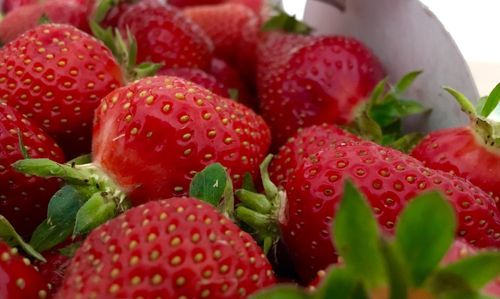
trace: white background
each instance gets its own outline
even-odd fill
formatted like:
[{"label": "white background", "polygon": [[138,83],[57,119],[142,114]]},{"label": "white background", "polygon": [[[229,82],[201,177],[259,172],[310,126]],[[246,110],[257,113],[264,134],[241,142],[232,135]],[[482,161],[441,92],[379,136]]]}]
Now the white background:
[{"label": "white background", "polygon": [[[470,67],[481,94],[486,95],[500,80],[500,0],[420,0],[434,12],[452,35],[462,52]],[[299,17],[303,16],[306,0],[283,0],[284,7],[286,11]]]}]

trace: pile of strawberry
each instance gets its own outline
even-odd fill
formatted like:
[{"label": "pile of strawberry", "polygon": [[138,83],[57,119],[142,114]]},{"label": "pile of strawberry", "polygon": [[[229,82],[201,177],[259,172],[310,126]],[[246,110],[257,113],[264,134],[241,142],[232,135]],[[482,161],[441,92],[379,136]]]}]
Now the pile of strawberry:
[{"label": "pile of strawberry", "polygon": [[0,24],[0,168],[0,298],[404,298],[500,298],[500,286],[500,222],[500,124],[491,117],[500,101],[500,85],[479,101],[477,107],[456,90],[446,88],[472,120],[469,126],[439,130],[424,137],[420,132],[403,134],[403,117],[430,112],[417,101],[405,99],[404,94],[421,72],[411,72],[393,85],[387,81],[383,65],[364,43],[348,36],[311,36],[312,28],[281,12],[272,10],[260,0],[137,0],[4,0],[1,8],[5,15]]}]

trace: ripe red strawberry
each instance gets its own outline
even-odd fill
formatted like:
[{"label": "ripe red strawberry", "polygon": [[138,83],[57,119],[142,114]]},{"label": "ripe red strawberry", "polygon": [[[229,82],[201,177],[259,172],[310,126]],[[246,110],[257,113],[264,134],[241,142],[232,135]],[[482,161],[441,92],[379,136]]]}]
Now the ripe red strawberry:
[{"label": "ripe red strawberry", "polygon": [[259,164],[266,154],[270,143],[269,130],[262,118],[246,107],[233,101],[222,98],[200,87],[182,79],[173,77],[155,77],[140,80],[126,87],[117,89],[105,97],[96,113],[93,138],[93,156],[95,165],[108,174],[123,190],[127,192],[135,205],[151,200],[187,194],[189,183],[194,174],[213,162],[220,162],[226,167],[236,185],[241,185],[243,176],[247,171],[255,176]]},{"label": "ripe red strawberry", "polygon": [[69,25],[56,25],[52,24],[39,26],[13,41],[0,50],[0,97],[38,124],[50,135],[55,138],[58,143],[69,157],[84,153],[88,153],[90,149],[91,126],[95,109],[99,103],[101,98],[122,84],[123,80],[122,71],[108,49],[101,43],[92,37]]},{"label": "ripe red strawberry", "polygon": [[258,17],[252,10],[245,6],[240,4],[227,3],[219,5],[195,6],[184,9],[184,13],[201,27],[213,41],[215,49],[214,55],[227,61],[235,65],[243,65],[241,73],[245,74],[249,67],[255,68],[256,54],[259,26],[260,22]]},{"label": "ripe red strawberry", "polygon": [[313,126],[298,131],[296,135],[288,140],[279,150],[277,155],[274,158],[270,166],[269,170],[272,181],[279,186],[285,186],[287,179],[304,160],[322,150],[332,147],[337,143],[353,141],[360,141],[359,137],[349,133],[334,125],[324,124],[323,125]]},{"label": "ripe red strawberry", "polygon": [[2,6],[2,11],[3,13],[7,13],[12,10],[16,9],[19,7],[27,5],[36,3],[38,1],[36,0],[4,0]]},{"label": "ripe red strawberry", "polygon": [[0,292],[1,298],[6,299],[36,298],[43,299],[48,298],[50,286],[45,280],[43,276],[33,267],[28,259],[24,258],[17,253],[17,249],[12,248],[4,242],[0,242]]},{"label": "ripe red strawberry", "polygon": [[179,7],[196,6],[200,5],[219,4],[225,2],[225,0],[171,0],[168,2],[172,5]]},{"label": "ripe red strawberry", "polygon": [[180,68],[176,69],[163,69],[157,72],[158,75],[175,76],[197,84],[209,90],[218,95],[226,98],[230,98],[229,91],[230,88],[219,81],[212,75],[200,69],[184,68]]},{"label": "ripe red strawberry", "polygon": [[262,114],[270,126],[274,137],[273,142],[277,145],[281,145],[300,128],[323,123],[348,124],[354,120],[358,107],[369,99],[369,96],[376,85],[385,76],[381,64],[366,46],[356,39],[339,36],[328,36],[308,37],[279,33],[273,33],[265,35],[263,43],[258,52],[258,70],[257,83]]},{"label": "ripe red strawberry", "polygon": [[[427,167],[453,173],[458,176],[465,178],[484,190],[492,194],[496,201],[500,212],[500,186],[498,178],[500,171],[500,141],[498,129],[499,123],[496,121],[488,119],[489,113],[492,113],[492,109],[483,114],[482,111],[477,111],[463,95],[453,92],[455,96],[460,97],[463,99],[458,102],[462,104],[462,109],[469,115],[471,122],[469,126],[454,128],[443,129],[431,133],[422,140],[413,150],[411,154],[416,158],[424,162]],[[491,100],[498,100],[499,95],[495,95],[495,91],[493,91]],[[500,84],[496,89],[496,93],[500,92]],[[495,108],[495,104],[489,107]]]},{"label": "ripe red strawberry", "polygon": [[500,213],[496,211],[493,198],[467,181],[443,172],[430,170],[417,160],[392,149],[382,147],[370,142],[358,142],[338,144],[329,149],[314,155],[297,167],[285,187],[288,198],[285,213],[281,219],[281,234],[291,253],[298,271],[305,280],[313,278],[316,272],[336,261],[333,245],[330,240],[329,227],[337,205],[342,195],[344,180],[350,177],[367,197],[373,208],[377,219],[384,231],[392,233],[398,216],[408,200],[427,190],[437,189],[442,191],[456,210],[459,223],[457,234],[478,247],[500,247]]},{"label": "ripe red strawberry", "polygon": [[54,179],[48,180],[18,173],[10,165],[23,157],[19,141],[19,132],[27,154],[33,158],[49,158],[59,162],[64,162],[64,158],[59,146],[38,127],[32,124],[13,108],[0,101],[0,214],[6,217],[23,236],[29,235],[33,230],[46,216],[47,204],[49,200],[59,187],[58,181]]},{"label": "ripe red strawberry", "polygon": [[0,40],[3,44],[11,41],[30,29],[35,28],[39,23],[40,18],[44,15],[49,18],[50,22],[65,24],[69,24],[87,32],[89,32],[86,10],[85,6],[75,1],[61,0],[52,0],[48,1],[42,1],[20,7],[7,14],[4,19],[0,22]]},{"label": "ripe red strawberry", "polygon": [[68,270],[68,275],[56,298],[90,298],[95,294],[99,298],[135,298],[139,296],[146,298],[245,298],[257,290],[274,284],[275,280],[269,263],[251,236],[241,230],[228,219],[217,212],[212,206],[192,198],[171,198],[173,199],[151,202],[128,211],[98,228],[91,233],[77,252]]},{"label": "ripe red strawberry", "polygon": [[58,291],[62,284],[68,267],[69,267],[71,261],[71,257],[67,256],[61,254],[59,250],[55,249],[42,254],[46,260],[46,262],[36,261],[35,264],[46,281],[50,283],[51,287],[49,291],[52,296]]},{"label": "ripe red strawberry", "polygon": [[258,107],[256,96],[252,95],[239,72],[225,61],[221,59],[216,58],[212,59],[210,68],[208,72],[216,78],[220,82],[229,89],[236,90],[238,93],[237,101],[244,104],[249,107],[257,111]]},{"label": "ripe red strawberry", "polygon": [[102,4],[110,5],[110,2],[100,1],[91,1],[87,4],[88,8],[88,13],[89,17],[98,22],[103,28],[110,27],[117,27],[122,14],[132,6],[139,2],[146,2],[156,4],[165,4],[165,0],[141,0],[137,1],[121,0],[113,2],[111,7],[109,7],[107,11],[100,11],[103,9]]},{"label": "ripe red strawberry", "polygon": [[156,1],[142,1],[129,7],[121,16],[118,25],[124,36],[127,36],[127,28],[135,36],[138,45],[137,60],[139,62],[149,61],[157,63],[163,63],[166,68],[178,68],[182,67],[208,69],[211,61],[213,45],[201,28],[186,17],[181,11],[174,7],[169,5],[159,3]]}]

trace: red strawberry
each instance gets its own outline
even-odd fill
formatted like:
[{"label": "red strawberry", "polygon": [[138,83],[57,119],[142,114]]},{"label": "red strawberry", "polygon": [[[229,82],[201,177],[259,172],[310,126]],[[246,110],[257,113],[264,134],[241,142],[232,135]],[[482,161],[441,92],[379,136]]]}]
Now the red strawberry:
[{"label": "red strawberry", "polygon": [[172,5],[179,7],[196,6],[200,5],[219,4],[225,2],[225,0],[171,0],[168,2]]},{"label": "red strawberry", "polygon": [[21,256],[17,253],[17,249],[12,248],[3,242],[0,242],[0,292],[1,298],[6,299],[37,298],[44,299],[48,297],[50,286],[45,280],[43,276],[31,265],[29,260]]},{"label": "red strawberry", "polygon": [[47,203],[51,197],[59,187],[58,181],[54,179],[48,180],[18,173],[10,165],[23,157],[19,143],[19,132],[28,155],[33,158],[49,158],[62,163],[64,158],[60,148],[39,128],[31,123],[13,108],[0,101],[0,214],[6,217],[22,235],[29,235],[33,230],[46,217]]},{"label": "red strawberry", "polygon": [[121,16],[118,25],[124,36],[127,36],[127,28],[135,36],[138,46],[138,50],[137,57],[139,62],[149,61],[157,63],[163,63],[166,68],[178,68],[182,67],[208,69],[212,56],[212,44],[201,28],[188,19],[182,12],[172,6],[159,3],[155,1],[142,1],[129,7]]},{"label": "red strawberry", "polygon": [[135,298],[139,296],[146,298],[243,298],[264,287],[275,284],[275,280],[269,263],[251,236],[241,230],[228,219],[217,212],[212,206],[192,198],[171,198],[173,199],[151,202],[128,211],[98,228],[91,233],[77,252],[68,270],[68,275],[57,298],[91,298],[93,294],[100,298]]},{"label": "red strawberry", "polygon": [[297,166],[301,164],[304,160],[322,150],[335,146],[336,143],[347,142],[352,140],[357,141],[361,140],[357,136],[349,133],[334,125],[323,124],[319,126],[312,126],[298,131],[296,135],[288,140],[280,149],[278,153],[274,158],[270,166],[269,171],[273,182],[280,186],[284,186],[289,176],[293,173]]},{"label": "red strawberry", "polygon": [[27,5],[36,3],[38,1],[36,0],[4,0],[2,6],[2,10],[4,13],[8,13],[10,11],[18,8],[19,7]]},{"label": "red strawberry", "polygon": [[[489,113],[492,113],[492,109],[483,114],[482,111],[476,112],[468,100],[462,95],[452,91],[454,95],[463,99],[458,102],[462,103],[463,109],[469,116],[472,122],[469,126],[439,130],[431,133],[416,146],[412,152],[412,156],[424,162],[427,167],[453,173],[458,176],[465,178],[484,190],[491,193],[497,202],[497,206],[500,212],[500,186],[498,178],[500,171],[500,153],[499,122],[488,119]],[[495,91],[493,91],[491,100],[495,101]],[[496,93],[500,92],[500,85],[498,85]],[[490,108],[496,108],[493,104]],[[500,95],[498,95],[496,101]]]},{"label": "red strawberry", "polygon": [[212,60],[209,72],[211,74],[220,82],[229,89],[236,90],[238,93],[237,101],[242,103],[251,108],[257,111],[258,108],[258,104],[256,100],[256,96],[252,96],[241,76],[237,70],[222,59],[214,58]]},{"label": "red strawberry", "polygon": [[258,56],[259,61],[257,83],[262,114],[269,123],[274,137],[273,142],[277,145],[282,145],[299,128],[322,123],[348,124],[354,120],[358,107],[368,100],[373,89],[384,76],[384,72],[380,63],[367,47],[356,39],[339,36],[328,36],[308,37],[278,33],[271,33],[264,37],[263,45],[259,47]]},{"label": "red strawberry", "polygon": [[196,172],[200,171],[207,165],[218,161],[227,167],[235,185],[241,185],[243,176],[247,171],[255,175],[259,164],[266,154],[270,141],[269,129],[262,119],[247,107],[230,100],[221,98],[202,88],[179,78],[171,77],[155,77],[137,81],[129,86],[117,89],[104,98],[100,107],[96,112],[93,139],[93,153],[94,163],[111,177],[122,189],[129,193],[133,203],[138,204],[151,200],[186,194],[190,180]]},{"label": "red strawberry", "polygon": [[197,84],[207,89],[220,96],[224,97],[229,98],[229,87],[224,85],[220,82],[212,75],[204,71],[199,69],[185,68],[180,68],[176,69],[165,69],[158,71],[157,75],[162,75],[179,77]]},{"label": "red strawberry", "polygon": [[[279,203],[280,196],[275,196],[270,205],[277,207],[268,213],[277,213],[280,234],[290,253],[298,273],[306,283],[315,277],[316,272],[337,261],[334,248],[330,239],[330,227],[337,205],[342,197],[345,178],[350,178],[360,189],[371,203],[378,221],[385,232],[392,233],[398,216],[408,201],[424,191],[435,189],[441,190],[455,208],[459,222],[457,234],[478,247],[500,247],[500,213],[495,210],[493,198],[483,191],[467,181],[443,172],[428,169],[419,161],[400,152],[367,141],[345,140],[345,134],[341,134],[337,139],[342,142],[332,142],[332,146],[312,155],[296,167],[293,173],[289,175],[285,187],[286,201]],[[249,221],[252,227],[263,228]],[[270,223],[265,226],[272,228],[274,224]]]},{"label": "red strawberry", "polygon": [[[229,62],[237,66],[238,63],[255,68],[257,38],[259,29],[259,19],[252,10],[243,5],[228,3],[223,5],[196,6],[185,9],[183,12],[201,27],[213,41],[215,48],[214,55]],[[242,68],[242,73],[245,74],[249,69]]]},{"label": "red strawberry", "polygon": [[94,38],[69,25],[42,25],[30,31],[10,43],[0,50],[0,97],[35,121],[49,134],[53,136],[69,157],[84,153],[88,153],[90,149],[91,126],[95,109],[102,97],[123,83],[122,72],[108,49]]},{"label": "red strawberry", "polygon": [[[134,5],[138,2],[147,2],[155,4],[165,4],[165,0],[145,0],[133,1],[123,0],[119,0],[112,3],[113,5],[109,9],[103,16],[98,16],[103,12],[99,11],[102,9],[102,3],[110,4],[109,2],[101,1],[90,1],[88,5],[88,11],[89,17],[97,21],[103,28],[110,27],[117,27],[122,14],[130,7]],[[104,18],[101,20],[97,17]]]},{"label": "red strawberry", "polygon": [[36,265],[42,275],[51,285],[50,294],[53,295],[58,291],[61,286],[67,269],[71,261],[71,257],[67,256],[61,254],[59,250],[55,249],[48,252],[43,254],[43,255],[47,262],[36,262]]},{"label": "red strawberry", "polygon": [[7,14],[4,19],[0,22],[0,40],[3,44],[11,41],[30,29],[35,28],[39,23],[40,18],[44,15],[48,17],[51,22],[72,25],[82,30],[89,32],[89,28],[87,18],[85,6],[75,1],[61,0],[51,0],[20,7]]}]

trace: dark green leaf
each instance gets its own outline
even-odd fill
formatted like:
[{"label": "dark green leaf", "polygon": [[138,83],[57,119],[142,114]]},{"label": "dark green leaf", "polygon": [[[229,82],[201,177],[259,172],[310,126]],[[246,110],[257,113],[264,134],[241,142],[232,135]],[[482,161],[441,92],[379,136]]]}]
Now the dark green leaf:
[{"label": "dark green leaf", "polygon": [[394,89],[394,93],[400,95],[398,94],[402,94],[407,91],[409,87],[413,84],[415,80],[422,72],[423,71],[414,71],[407,74],[400,79],[400,81],[395,84]]},{"label": "dark green leaf", "polygon": [[45,260],[42,255],[38,252],[31,246],[24,241],[20,235],[16,232],[14,228],[10,223],[4,216],[0,215],[0,240],[5,242],[12,246],[18,246],[22,248],[26,253],[35,258],[42,261],[46,261]]},{"label": "dark green leaf", "polygon": [[20,151],[24,159],[28,159],[31,158],[28,153],[25,146],[23,141],[23,137],[21,132],[18,128],[17,131],[19,147]]},{"label": "dark green leaf", "polygon": [[384,271],[382,255],[380,248],[380,243],[378,225],[370,207],[362,195],[350,181],[346,181],[343,198],[340,204],[334,221],[333,234],[336,247],[341,256],[345,261],[346,266],[355,276],[359,278],[370,287],[376,286],[383,282],[384,278]]},{"label": "dark green leaf", "polygon": [[73,235],[75,236],[82,235],[88,233],[100,225],[112,218],[116,215],[116,205],[114,201],[106,198],[102,194],[98,192],[93,195],[88,201],[84,203],[82,207],[78,210],[74,227]]},{"label": "dark green leaf", "polygon": [[395,250],[393,246],[383,239],[381,242],[381,251],[384,259],[386,271],[390,288],[390,299],[398,299],[407,298],[409,286],[409,281],[408,272],[405,264],[401,256],[399,256],[399,252]]},{"label": "dark green leaf", "polygon": [[438,192],[431,192],[419,196],[410,201],[405,209],[400,216],[396,230],[396,245],[403,257],[407,262],[413,286],[419,287],[436,267],[444,256],[452,243],[455,233],[456,224],[454,211],[448,202]]},{"label": "dark green leaf", "polygon": [[249,297],[249,299],[304,299],[311,298],[307,293],[296,286],[288,285],[281,285],[273,288],[262,291],[256,294]]},{"label": "dark green leaf", "polygon": [[227,181],[227,174],[223,166],[219,163],[215,163],[208,166],[202,171],[196,174],[191,183],[190,188],[190,196],[197,198],[213,205],[217,206],[222,198]]},{"label": "dark green leaf", "polygon": [[40,251],[44,251],[49,249],[60,243],[64,242],[72,233],[74,226],[77,212],[83,204],[86,198],[72,186],[66,185],[53,195],[48,206],[47,219],[38,226],[32,235],[30,243],[33,247]]},{"label": "dark green leaf", "polygon": [[65,185],[53,195],[48,205],[47,218],[49,225],[66,226],[73,226],[76,214],[85,201],[87,199],[73,187],[69,185]]},{"label": "dark green leaf", "polygon": [[38,20],[37,24],[39,25],[48,24],[52,23],[52,22],[48,16],[44,13],[45,14],[42,14]]},{"label": "dark green leaf", "polygon": [[355,290],[360,283],[360,281],[356,279],[352,273],[345,268],[340,268],[334,267],[329,270],[326,276],[318,287],[316,293],[314,294],[314,298],[323,299],[358,299],[353,297]]},{"label": "dark green leaf", "polygon": [[439,270],[441,272],[458,275],[474,290],[479,290],[485,286],[489,282],[493,281],[496,277],[500,276],[500,252],[486,252],[477,254],[477,255],[464,258]]},{"label": "dark green leaf", "polygon": [[47,223],[47,220],[44,220],[34,231],[30,241],[30,245],[37,250],[41,252],[48,250],[61,243],[65,241],[69,237],[70,237],[73,230],[73,226],[52,226]]},{"label": "dark green leaf", "polygon": [[371,96],[370,95],[371,103],[376,104],[382,102],[384,98],[386,92],[386,88],[388,83],[388,79],[386,78],[377,83],[377,84],[373,90]]},{"label": "dark green leaf", "polygon": [[497,84],[488,97],[481,111],[480,115],[484,117],[488,117],[495,109],[500,101],[500,83],[498,84]]},{"label": "dark green leaf", "polygon": [[295,16],[291,16],[287,14],[282,10],[280,13],[271,18],[262,26],[262,30],[266,32],[271,31],[282,31],[290,33],[300,34],[307,35],[312,32],[312,28],[303,22],[299,21]]},{"label": "dark green leaf", "polygon": [[257,192],[253,179],[252,175],[248,172],[246,172],[243,178],[242,189],[253,192]]},{"label": "dark green leaf", "polygon": [[237,101],[239,100],[239,90],[235,88],[229,88],[228,90],[228,94],[230,98],[231,99]]}]

